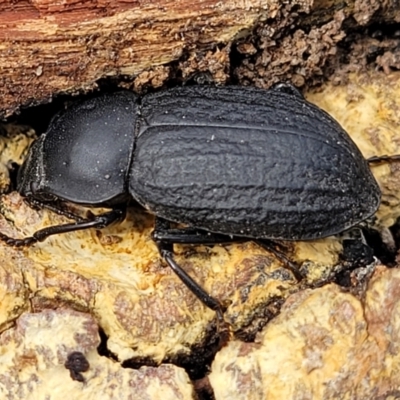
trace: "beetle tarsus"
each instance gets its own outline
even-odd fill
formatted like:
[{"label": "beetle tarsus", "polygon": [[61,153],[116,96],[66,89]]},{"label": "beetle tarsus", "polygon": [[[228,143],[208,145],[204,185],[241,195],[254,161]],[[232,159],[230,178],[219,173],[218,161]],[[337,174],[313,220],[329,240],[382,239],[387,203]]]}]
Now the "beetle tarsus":
[{"label": "beetle tarsus", "polygon": [[7,245],[15,247],[27,247],[37,242],[37,239],[34,237],[27,237],[22,239],[12,238],[2,233],[0,233],[0,240],[6,243]]},{"label": "beetle tarsus", "polygon": [[400,161],[400,155],[393,155],[391,156],[387,155],[383,155],[381,156],[373,156],[367,159],[367,162],[371,164],[377,164]]}]

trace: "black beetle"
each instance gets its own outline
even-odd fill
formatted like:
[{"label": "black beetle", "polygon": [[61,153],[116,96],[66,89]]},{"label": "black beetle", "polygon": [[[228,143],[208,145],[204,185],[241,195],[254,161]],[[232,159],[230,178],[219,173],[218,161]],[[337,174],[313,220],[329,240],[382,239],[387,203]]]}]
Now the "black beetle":
[{"label": "black beetle", "polygon": [[[305,240],[321,238],[341,232],[359,223],[375,213],[380,203],[381,191],[360,151],[342,127],[324,111],[306,101],[300,93],[289,85],[282,84],[268,91],[254,88],[197,86],[177,88],[141,97],[129,92],[107,94],[75,104],[54,118],[47,132],[35,141],[19,174],[17,190],[33,204],[44,206],[76,219],[75,223],[45,228],[24,239],[14,239],[2,234],[0,238],[10,245],[21,246],[43,240],[50,235],[94,227],[101,228],[116,220],[124,218],[126,204],[131,196],[157,217],[153,235],[162,256],[195,295],[222,319],[222,306],[177,265],[173,257],[173,243],[217,243],[248,239],[268,248],[267,240]],[[109,207],[111,211],[86,220],[62,211],[60,200],[95,207]],[[170,222],[184,224],[187,228],[171,229]],[[382,158],[376,157],[370,161],[377,162]]]}]

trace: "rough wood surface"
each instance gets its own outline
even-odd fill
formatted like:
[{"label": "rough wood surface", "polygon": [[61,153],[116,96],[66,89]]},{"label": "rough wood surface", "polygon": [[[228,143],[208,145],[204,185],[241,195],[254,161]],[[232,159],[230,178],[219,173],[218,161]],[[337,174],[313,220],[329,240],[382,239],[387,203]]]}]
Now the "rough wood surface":
[{"label": "rough wood surface", "polygon": [[227,1],[205,0],[156,1],[152,2],[131,0],[121,1],[88,1],[78,2],[71,0],[62,2],[46,1],[18,2],[0,2],[0,63],[1,67],[0,86],[1,100],[0,109],[12,112],[18,105],[43,100],[58,92],[82,89],[93,86],[95,81],[105,76],[125,75],[132,76],[149,67],[164,64],[180,57],[183,51],[199,46],[204,49],[218,42],[227,42],[240,32],[253,26],[255,22],[277,7],[277,3],[269,0],[231,0]]},{"label": "rough wood surface", "polygon": [[[58,93],[84,91],[94,87],[99,79],[112,76],[123,76],[133,77],[144,71],[179,59],[186,54],[188,59],[193,61],[192,52],[204,52],[220,44],[228,45],[236,38],[249,34],[257,23],[264,20],[272,21],[286,19],[286,24],[293,23],[293,19],[299,16],[295,25],[320,25],[332,19],[339,9],[347,16],[352,15],[360,25],[370,22],[371,18],[384,15],[388,20],[400,20],[400,14],[396,0],[382,2],[355,0],[295,0],[285,4],[280,0],[169,0],[145,1],[131,0],[109,1],[84,1],[68,0],[60,2],[45,0],[19,1],[2,0],[0,6],[0,115],[10,115],[22,105],[46,102]],[[229,56],[224,61],[229,66]],[[152,82],[152,86],[156,86],[158,82]]]}]

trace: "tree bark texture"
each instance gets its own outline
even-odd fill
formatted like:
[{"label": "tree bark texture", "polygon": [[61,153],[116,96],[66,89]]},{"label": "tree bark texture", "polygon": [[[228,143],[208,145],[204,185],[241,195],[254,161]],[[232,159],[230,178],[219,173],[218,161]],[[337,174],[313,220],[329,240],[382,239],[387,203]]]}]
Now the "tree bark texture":
[{"label": "tree bark texture", "polygon": [[[343,12],[343,19],[351,16],[361,25],[368,23],[372,18],[383,18],[394,21],[400,19],[396,0],[390,0],[383,3],[373,0],[295,0],[285,4],[279,0],[164,0],[148,1],[126,0],[114,1],[88,0],[84,1],[68,0],[61,2],[44,0],[20,1],[2,0],[0,6],[0,111],[3,116],[11,114],[21,106],[46,102],[56,94],[86,91],[94,87],[99,79],[118,76],[136,77],[141,73],[183,58],[192,64],[190,70],[201,69],[193,54],[206,53],[218,45],[229,46],[234,40],[247,35],[262,21],[267,21],[263,28],[273,30],[267,34],[273,38],[277,30],[282,30],[290,24],[309,26],[320,25],[332,20],[338,11]],[[161,85],[169,73],[164,71],[165,77],[159,82],[153,79],[152,86]],[[228,55],[220,54],[220,61],[229,65]],[[146,74],[145,79],[155,78]],[[208,71],[212,69],[207,61]],[[253,49],[243,48],[248,52]]]}]

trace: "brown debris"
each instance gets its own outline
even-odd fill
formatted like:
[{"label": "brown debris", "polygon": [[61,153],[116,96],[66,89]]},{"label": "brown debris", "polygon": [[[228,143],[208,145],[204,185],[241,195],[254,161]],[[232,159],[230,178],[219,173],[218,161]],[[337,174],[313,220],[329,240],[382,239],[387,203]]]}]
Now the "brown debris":
[{"label": "brown debris", "polygon": [[[314,81],[323,75],[323,69],[327,62],[337,54],[337,44],[346,36],[341,27],[345,16],[344,12],[336,12],[333,20],[320,27],[314,27],[307,33],[300,28],[281,38],[283,27],[289,25],[289,21],[293,19],[293,14],[288,13],[278,22],[270,26],[261,26],[255,36],[258,40],[257,47],[262,51],[256,55],[255,62],[250,58],[245,58],[241,64],[234,72],[236,77],[244,84],[253,84],[257,86],[266,88],[279,81],[291,81],[295,86],[300,87],[304,86],[306,81],[313,79]],[[244,43],[238,45],[243,49]]]},{"label": "brown debris", "polygon": [[363,74],[372,69],[382,70],[387,74],[399,70],[398,57],[398,49],[400,45],[400,35],[386,36],[378,29],[370,29],[361,34],[358,33],[347,36],[343,42],[344,46],[338,53],[336,58],[332,60],[327,68],[329,71],[329,80],[336,85],[347,85],[349,82],[349,74],[354,73]]},{"label": "brown debris", "polygon": [[229,58],[230,50],[230,46],[227,46],[220,50],[218,48],[214,51],[208,51],[204,56],[194,53],[190,53],[188,59],[179,63],[179,68],[182,72],[182,76],[183,80],[190,78],[195,74],[209,73],[211,81],[216,84],[224,84],[229,78],[229,74],[230,62]]},{"label": "brown debris", "polygon": [[354,6],[354,17],[356,21],[359,25],[364,26],[368,24],[376,12],[381,6],[381,0],[356,0]]},{"label": "brown debris", "polygon": [[[165,82],[169,77],[170,72],[170,68],[165,66],[160,66],[144,71],[137,76],[134,80],[133,86],[135,91],[139,93],[143,91],[143,86],[149,86],[154,88],[158,88],[163,86]],[[129,86],[126,87],[129,88]]]},{"label": "brown debris", "polygon": [[378,56],[376,61],[379,66],[382,67],[383,71],[387,74],[389,74],[392,70],[393,69],[400,70],[400,49],[397,48],[397,49],[393,51],[394,52],[390,51],[385,52],[382,56]]}]

